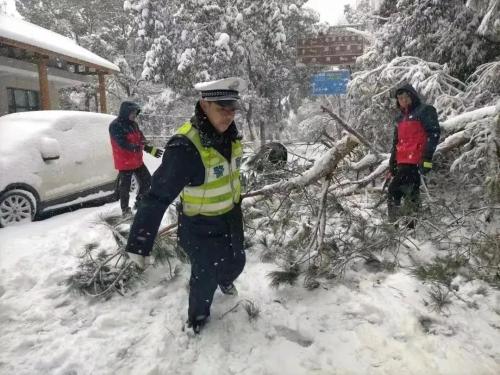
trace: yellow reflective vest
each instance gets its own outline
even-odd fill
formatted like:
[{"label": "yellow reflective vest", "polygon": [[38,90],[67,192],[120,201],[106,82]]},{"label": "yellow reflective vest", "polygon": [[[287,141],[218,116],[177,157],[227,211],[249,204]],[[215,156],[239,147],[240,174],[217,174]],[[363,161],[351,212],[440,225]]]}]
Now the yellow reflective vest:
[{"label": "yellow reflective vest", "polygon": [[176,134],[183,135],[191,141],[198,151],[201,157],[205,170],[204,184],[197,186],[186,186],[181,193],[184,214],[188,216],[200,215],[211,216],[217,216],[231,211],[235,203],[239,203],[241,194],[240,173],[239,167],[241,163],[242,151],[242,146],[240,141],[236,140],[232,142],[230,162],[213,147],[206,147],[202,145],[198,130],[188,121],[178,129]]}]

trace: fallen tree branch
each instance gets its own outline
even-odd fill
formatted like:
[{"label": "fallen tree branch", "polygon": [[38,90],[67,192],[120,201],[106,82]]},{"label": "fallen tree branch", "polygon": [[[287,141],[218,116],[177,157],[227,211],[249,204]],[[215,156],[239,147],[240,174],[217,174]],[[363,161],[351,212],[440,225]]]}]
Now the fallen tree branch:
[{"label": "fallen tree branch", "polygon": [[336,188],[351,185],[358,185],[365,186],[369,183],[373,181],[377,178],[384,174],[384,172],[388,169],[389,165],[389,159],[385,159],[380,163],[374,171],[364,178],[360,180],[354,181],[350,181],[344,182],[336,186]]},{"label": "fallen tree branch", "polygon": [[250,192],[242,196],[242,199],[258,196],[267,195],[271,195],[275,193],[287,193],[292,190],[301,188],[310,184],[333,173],[342,159],[352,151],[359,143],[358,139],[357,139],[352,136],[347,136],[342,139],[320,159],[316,161],[314,165],[301,176],[296,177],[286,181],[282,181],[269,185],[265,186],[261,189],[256,191]]},{"label": "fallen tree branch", "polygon": [[[373,166],[377,165],[381,160],[381,159],[371,153],[367,154],[363,158],[356,162],[352,162],[346,161],[346,163],[348,167],[348,169],[356,172],[360,172]],[[385,159],[389,160],[390,154],[380,154],[381,157],[384,161]]]},{"label": "fallen tree branch", "polygon": [[159,231],[157,235],[158,237],[162,237],[162,236],[171,234],[177,227],[177,222],[174,223],[169,225]]},{"label": "fallen tree branch", "polygon": [[381,158],[380,152],[367,141],[362,135],[350,126],[339,116],[335,113],[329,109],[321,105],[321,109],[325,112],[329,114],[333,119],[339,123],[339,125],[349,133],[356,137],[360,142],[361,143],[370,149],[378,159],[382,159]]},{"label": "fallen tree branch", "polygon": [[442,122],[440,126],[443,131],[449,133],[455,133],[465,129],[468,125],[474,122],[490,117],[494,117],[496,113],[496,106],[490,106],[477,109],[472,111],[466,112],[448,119],[446,121]]},{"label": "fallen tree branch", "polygon": [[467,130],[463,130],[449,136],[442,141],[437,147],[435,153],[437,154],[441,153],[445,153],[455,148],[457,148],[466,144],[470,141],[470,134]]}]

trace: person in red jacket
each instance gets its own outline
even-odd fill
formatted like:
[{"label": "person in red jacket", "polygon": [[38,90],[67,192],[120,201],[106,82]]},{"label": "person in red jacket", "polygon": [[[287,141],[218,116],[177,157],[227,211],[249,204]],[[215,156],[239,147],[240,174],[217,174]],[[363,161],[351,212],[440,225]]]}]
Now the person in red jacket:
[{"label": "person in red jacket", "polygon": [[[401,206],[402,197],[405,202],[405,215],[410,216],[416,213],[420,206],[420,196],[419,191],[421,179],[421,174],[425,174],[432,169],[432,158],[440,137],[440,128],[436,109],[432,106],[424,103],[414,88],[410,84],[405,84],[396,90],[397,105],[401,112],[397,117],[389,166],[392,179],[388,188],[388,214],[390,222],[396,222],[402,213]],[[416,220],[412,219],[406,223],[409,228],[413,228]]]},{"label": "person in red jacket", "polygon": [[147,168],[143,162],[143,150],[157,158],[161,156],[163,151],[147,144],[145,138],[136,121],[137,116],[140,112],[140,107],[135,103],[129,101],[125,101],[121,103],[119,114],[117,118],[111,122],[109,130],[115,168],[119,171],[119,192],[122,215],[126,216],[131,214],[131,210],[129,206],[129,193],[131,184],[132,174],[136,176],[139,186],[139,191],[136,198],[136,205],[150,188],[151,180],[151,176]]}]

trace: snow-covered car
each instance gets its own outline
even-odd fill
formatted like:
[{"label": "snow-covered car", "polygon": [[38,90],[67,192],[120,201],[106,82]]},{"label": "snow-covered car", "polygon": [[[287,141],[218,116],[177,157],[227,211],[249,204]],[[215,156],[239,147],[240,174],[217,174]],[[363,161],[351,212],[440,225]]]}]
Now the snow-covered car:
[{"label": "snow-covered car", "polygon": [[0,227],[32,221],[36,215],[51,210],[95,200],[117,199],[117,172],[114,168],[108,130],[109,125],[115,117],[106,114],[71,111],[35,111],[33,112],[15,113],[0,117]]}]

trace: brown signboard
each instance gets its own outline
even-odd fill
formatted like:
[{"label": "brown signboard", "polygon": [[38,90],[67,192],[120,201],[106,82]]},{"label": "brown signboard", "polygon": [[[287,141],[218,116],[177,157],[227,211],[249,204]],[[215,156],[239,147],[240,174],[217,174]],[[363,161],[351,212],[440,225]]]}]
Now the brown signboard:
[{"label": "brown signboard", "polygon": [[355,63],[357,57],[361,56],[364,50],[363,37],[343,30],[334,30],[325,35],[321,35],[315,38],[306,38],[299,40],[297,48],[298,62],[313,65],[349,65]]}]

